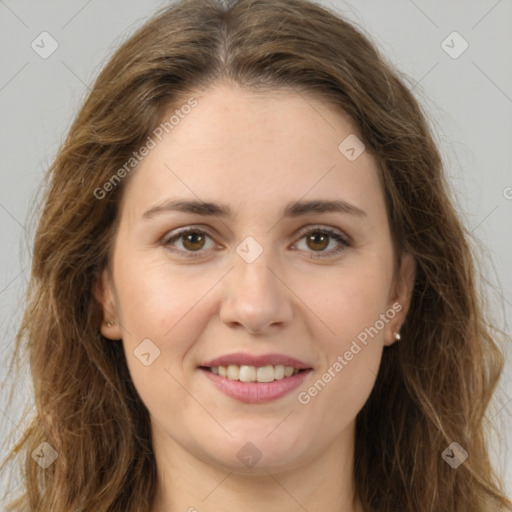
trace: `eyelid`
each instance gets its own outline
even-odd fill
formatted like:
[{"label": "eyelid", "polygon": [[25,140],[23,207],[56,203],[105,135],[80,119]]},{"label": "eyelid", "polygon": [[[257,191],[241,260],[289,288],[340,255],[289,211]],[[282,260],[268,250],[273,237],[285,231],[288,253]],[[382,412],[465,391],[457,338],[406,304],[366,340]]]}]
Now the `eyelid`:
[{"label": "eyelid", "polygon": [[353,244],[352,239],[343,231],[337,228],[332,227],[327,225],[319,224],[313,224],[302,227],[293,237],[301,236],[301,237],[315,230],[328,233],[337,235],[344,239],[347,244]]},{"label": "eyelid", "polygon": [[[161,240],[161,244],[168,248],[170,247],[170,242],[173,240],[179,240],[183,236],[189,233],[200,233],[208,236],[212,241],[214,237],[209,229],[203,226],[195,225],[188,225],[181,228],[177,228],[163,236]],[[176,252],[181,254],[185,253],[192,257],[197,256],[205,252],[204,250],[196,251],[185,251],[181,250],[169,249],[173,252]]]}]

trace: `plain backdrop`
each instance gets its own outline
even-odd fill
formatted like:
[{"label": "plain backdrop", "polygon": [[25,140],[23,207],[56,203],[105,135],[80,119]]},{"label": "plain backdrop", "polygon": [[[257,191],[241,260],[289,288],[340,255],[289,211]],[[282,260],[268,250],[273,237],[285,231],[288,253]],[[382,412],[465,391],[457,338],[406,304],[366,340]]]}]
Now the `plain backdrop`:
[{"label": "plain backdrop", "polygon": [[[498,326],[509,333],[512,320],[512,229],[512,58],[512,0],[372,0],[319,2],[337,9],[359,26],[374,42],[403,75],[426,111],[445,160],[446,167],[464,223],[486,250],[479,273],[486,288],[492,295],[493,315]],[[0,379],[5,375],[21,313],[21,301],[29,274],[35,200],[40,190],[43,174],[53,159],[93,80],[114,50],[158,8],[168,3],[155,0],[47,0],[43,2],[23,0],[0,0],[0,142],[1,156],[0,179],[0,306],[1,310]],[[503,435],[502,441],[494,444],[493,457],[506,478],[508,493],[512,495],[512,465],[508,464],[512,435],[512,365],[509,352],[506,371],[500,384],[500,402],[493,405],[492,422]],[[0,431],[4,441],[7,431],[14,429],[14,439],[20,436],[25,422],[20,416],[21,406],[31,403],[31,384],[27,381],[17,389],[13,407],[7,409],[5,395],[0,398]],[[59,45],[51,55],[45,55],[54,45]]]}]

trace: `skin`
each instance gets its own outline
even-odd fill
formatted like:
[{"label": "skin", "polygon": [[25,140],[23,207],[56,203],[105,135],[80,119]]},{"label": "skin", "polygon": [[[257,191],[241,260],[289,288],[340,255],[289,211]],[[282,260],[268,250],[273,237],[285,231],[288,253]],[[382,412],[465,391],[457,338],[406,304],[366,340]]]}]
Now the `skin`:
[{"label": "skin", "polygon": [[[286,90],[259,94],[228,84],[220,84],[196,96],[199,105],[150,152],[127,184],[120,209],[120,222],[109,264],[95,292],[104,314],[103,335],[112,340],[122,338],[130,373],[140,397],[149,411],[159,482],[153,511],[269,511],[323,510],[333,512],[358,512],[363,510],[354,494],[353,465],[355,419],[372,391],[384,347],[392,344],[407,314],[415,273],[414,259],[406,253],[398,269],[376,163],[367,150],[352,163],[337,148],[356,128],[343,113],[318,98]],[[246,404],[222,394],[197,367],[211,358],[238,351],[259,354],[280,352],[308,363],[313,369],[300,388],[279,399],[261,404]],[[350,347],[359,334],[374,324],[397,302],[402,307],[308,404],[298,403],[298,392],[307,391]],[[230,206],[232,218],[170,211],[144,219],[142,213],[170,198],[213,201]],[[335,212],[311,213],[295,218],[282,218],[283,206],[300,199],[344,200],[364,211],[365,215]],[[340,244],[333,238],[308,241],[308,230],[330,228],[351,240],[351,245],[333,255]],[[264,249],[259,258],[248,264],[235,250],[250,235]],[[151,339],[161,354],[147,367],[133,353],[143,339]],[[189,225],[206,231],[204,242],[179,237],[166,247],[166,238]],[[256,446],[262,458],[250,468],[243,465],[236,455],[248,441]]]}]

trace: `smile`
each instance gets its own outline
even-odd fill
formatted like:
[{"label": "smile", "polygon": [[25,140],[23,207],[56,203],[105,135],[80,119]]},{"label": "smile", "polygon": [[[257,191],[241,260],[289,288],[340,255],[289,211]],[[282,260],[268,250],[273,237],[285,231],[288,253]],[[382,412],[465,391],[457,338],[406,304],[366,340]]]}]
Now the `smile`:
[{"label": "smile", "polygon": [[263,403],[283,397],[298,387],[313,369],[301,369],[280,365],[268,365],[263,367],[230,365],[215,367],[199,367],[205,376],[222,392],[233,399],[247,403]]}]

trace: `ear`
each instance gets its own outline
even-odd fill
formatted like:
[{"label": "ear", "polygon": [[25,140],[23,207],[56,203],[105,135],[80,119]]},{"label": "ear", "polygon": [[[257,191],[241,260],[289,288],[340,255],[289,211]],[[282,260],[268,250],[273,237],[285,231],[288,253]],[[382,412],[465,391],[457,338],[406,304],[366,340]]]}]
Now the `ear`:
[{"label": "ear", "polygon": [[388,346],[392,345],[397,340],[395,334],[400,332],[401,327],[405,321],[408,312],[410,307],[416,274],[416,262],[413,256],[409,253],[404,253],[401,258],[400,267],[391,289],[389,307],[389,311],[393,311],[396,313],[392,320],[387,324],[385,332],[385,339],[384,344]]},{"label": "ear", "polygon": [[103,336],[112,340],[118,340],[122,338],[122,332],[118,318],[118,314],[116,304],[116,297],[112,280],[108,267],[105,267],[100,278],[97,281],[94,291],[94,295],[99,305],[102,312],[102,320],[100,330]]}]

